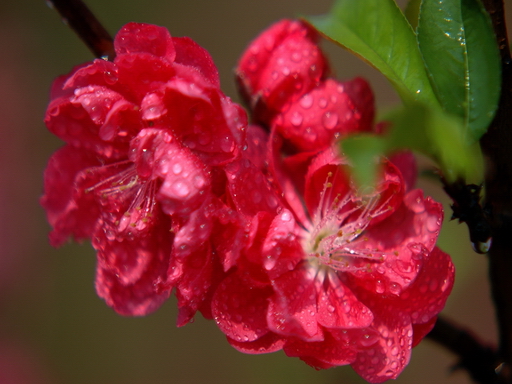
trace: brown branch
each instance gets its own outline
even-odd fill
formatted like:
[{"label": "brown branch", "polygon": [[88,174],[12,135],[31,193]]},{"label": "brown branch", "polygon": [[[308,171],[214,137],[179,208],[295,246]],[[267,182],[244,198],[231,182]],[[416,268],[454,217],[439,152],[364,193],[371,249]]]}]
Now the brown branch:
[{"label": "brown branch", "polygon": [[459,357],[459,361],[454,367],[454,369],[465,369],[476,383],[485,384],[504,383],[498,374],[500,372],[501,364],[494,349],[482,343],[468,331],[459,327],[443,318],[439,317],[434,328],[426,337],[441,345]]},{"label": "brown branch", "polygon": [[112,61],[115,56],[113,44],[113,40],[107,31],[88,8],[81,0],[47,0],[47,3],[58,11],[61,16],[63,21],[71,27],[84,42],[93,53],[97,57],[107,58]]},{"label": "brown branch", "polygon": [[487,162],[485,186],[486,194],[486,204],[491,207],[490,224],[493,237],[493,243],[488,254],[491,284],[499,331],[499,354],[504,363],[501,376],[505,383],[512,383],[512,233],[512,158],[510,149],[512,145],[512,72],[510,52],[505,21],[504,5],[502,0],[482,0],[491,17],[494,29],[499,46],[502,62],[502,91],[498,111],[488,131],[481,139],[481,146]]}]

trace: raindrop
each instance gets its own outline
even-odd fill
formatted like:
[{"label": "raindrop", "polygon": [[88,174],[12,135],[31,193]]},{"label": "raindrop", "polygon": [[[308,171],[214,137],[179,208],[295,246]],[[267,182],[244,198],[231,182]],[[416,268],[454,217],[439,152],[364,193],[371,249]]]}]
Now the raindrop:
[{"label": "raindrop", "polygon": [[377,280],[376,283],[376,287],[375,285],[376,292],[380,294],[384,293],[385,289],[384,284],[381,280]]},{"label": "raindrop", "polygon": [[439,230],[438,219],[436,216],[430,216],[426,221],[426,226],[428,231],[433,232]]},{"label": "raindrop", "polygon": [[323,124],[326,129],[334,129],[336,126],[338,122],[338,115],[334,112],[327,112],[323,115],[322,120]]},{"label": "raindrop", "polygon": [[291,124],[296,127],[300,127],[303,121],[303,117],[300,113],[296,112],[294,112],[291,117],[290,120]]},{"label": "raindrop", "polygon": [[307,128],[304,136],[306,137],[304,138],[310,142],[315,142],[317,138],[317,134],[316,133],[313,129],[309,128]]},{"label": "raindrop", "polygon": [[313,103],[313,98],[310,94],[306,94],[301,98],[299,102],[300,106],[304,108],[304,109],[308,109],[312,107]]},{"label": "raindrop", "polygon": [[172,187],[174,191],[178,197],[185,197],[190,193],[190,189],[189,188],[185,183],[180,181],[173,184]]},{"label": "raindrop", "polygon": [[176,163],[172,165],[172,170],[175,175],[179,175],[182,172],[183,168],[181,164],[180,163]]},{"label": "raindrop", "polygon": [[234,150],[235,144],[229,137],[225,137],[223,141],[222,139],[221,145],[221,149],[225,152],[231,152]]},{"label": "raindrop", "polygon": [[281,220],[285,222],[289,222],[291,219],[291,215],[288,211],[284,211],[286,212],[283,212],[281,216]]}]

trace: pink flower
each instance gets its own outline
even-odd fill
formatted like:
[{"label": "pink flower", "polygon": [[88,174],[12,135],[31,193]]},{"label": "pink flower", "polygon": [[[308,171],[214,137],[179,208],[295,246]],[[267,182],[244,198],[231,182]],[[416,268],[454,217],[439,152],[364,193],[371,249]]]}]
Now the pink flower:
[{"label": "pink flower", "polygon": [[222,258],[227,252],[224,242],[233,240],[233,235],[215,236],[226,226],[236,233],[238,222],[223,201],[225,185],[224,167],[239,157],[245,134],[246,116],[243,110],[220,91],[217,71],[209,54],[189,38],[172,38],[166,29],[152,25],[129,23],[120,30],[115,39],[116,59],[112,62],[98,59],[74,69],[70,74],[55,81],[45,119],[48,129],[67,143],[51,157],[45,175],[45,193],[41,201],[53,230],[50,235],[51,244],[58,246],[71,236],[78,240],[90,238],[98,257],[96,284],[98,294],[119,313],[127,315],[144,315],[158,308],[175,287],[180,309],[179,325],[187,323],[207,298],[216,267],[222,269],[212,255],[216,251]]},{"label": "pink flower", "polygon": [[[371,382],[380,382],[397,377],[409,361],[412,348],[430,331],[452,288],[455,270],[449,256],[435,247],[443,216],[442,206],[418,190],[411,190],[415,177],[415,168],[410,153],[393,156],[393,162],[383,159],[380,179],[374,188],[356,188],[349,175],[349,163],[337,152],[336,140],[351,132],[373,131],[373,97],[367,83],[360,79],[342,83],[325,77],[327,64],[316,44],[316,35],[301,23],[284,20],[274,25],[254,41],[243,56],[237,71],[244,96],[252,109],[254,119],[270,129],[270,135],[254,125],[247,128],[250,157],[227,166],[228,188],[237,212],[250,223],[246,242],[234,269],[219,284],[212,301],[212,313],[219,327],[234,347],[246,353],[267,353],[283,349],[287,355],[298,357],[318,369],[350,364],[362,377]],[[292,63],[297,52],[306,53],[309,59]]]},{"label": "pink flower", "polygon": [[240,91],[253,113],[253,120],[275,130],[287,140],[287,145],[294,151],[316,151],[328,148],[333,140],[354,132],[373,131],[374,99],[373,94],[367,82],[360,78],[342,82],[329,77],[328,62],[318,45],[318,34],[308,26],[298,21],[282,20],[269,28],[252,42],[241,58],[236,72]]},{"label": "pink flower", "polygon": [[254,214],[251,205],[244,209],[253,216],[248,241],[237,264],[237,268],[222,281],[214,295],[212,304],[214,319],[236,349],[249,353],[265,353],[283,349],[287,355],[299,357],[317,369],[349,364],[364,378],[371,382],[380,382],[396,377],[409,362],[412,347],[430,331],[452,288],[454,269],[449,256],[435,247],[443,215],[441,205],[424,196],[420,190],[407,191],[399,168],[384,160],[381,180],[375,189],[357,190],[346,173],[347,164],[331,149],[305,160],[298,154],[287,163],[300,164],[307,172],[288,172],[286,165],[273,160],[274,188],[259,187],[262,201],[270,201],[278,196],[284,196],[275,209],[263,209]]}]

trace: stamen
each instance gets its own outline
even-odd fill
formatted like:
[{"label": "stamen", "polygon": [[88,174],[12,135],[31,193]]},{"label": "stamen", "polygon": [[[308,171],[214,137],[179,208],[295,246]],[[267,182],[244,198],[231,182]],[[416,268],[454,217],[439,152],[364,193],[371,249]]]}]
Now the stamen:
[{"label": "stamen", "polygon": [[305,249],[311,260],[318,260],[321,264],[340,271],[371,270],[371,265],[375,262],[381,262],[388,257],[395,254],[376,249],[372,249],[362,245],[370,240],[362,235],[373,219],[388,212],[390,208],[391,195],[382,201],[380,193],[373,190],[366,193],[355,194],[351,190],[344,196],[337,195],[333,199],[333,173],[329,172],[325,181],[318,206],[307,234],[304,240]]}]

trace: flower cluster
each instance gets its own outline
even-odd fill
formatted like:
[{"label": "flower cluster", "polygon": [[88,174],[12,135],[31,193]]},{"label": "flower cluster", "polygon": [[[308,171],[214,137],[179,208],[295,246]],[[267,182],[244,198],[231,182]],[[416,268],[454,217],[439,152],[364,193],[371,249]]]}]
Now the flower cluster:
[{"label": "flower cluster", "polygon": [[52,226],[51,243],[58,246],[71,236],[78,240],[90,238],[98,259],[96,286],[99,295],[120,314],[143,315],[155,310],[175,290],[179,307],[178,326],[188,323],[198,310],[207,318],[213,318],[232,346],[245,353],[265,353],[281,350],[319,369],[349,364],[366,380],[378,383],[397,376],[409,362],[411,349],[429,332],[453,285],[454,268],[448,255],[435,247],[443,215],[442,206],[412,187],[415,177],[412,155],[403,153],[381,161],[381,173],[375,187],[359,188],[350,178],[350,165],[336,145],[348,133],[374,131],[373,95],[366,81],[358,78],[344,83],[332,78],[326,58],[318,46],[318,34],[300,21],[283,20],[268,29],[249,46],[236,69],[240,91],[251,112],[253,124],[248,124],[244,111],[221,92],[217,73],[209,54],[188,38],[172,38],[164,28],[132,23],[124,27],[115,38],[116,57],[113,62],[98,60],[74,69],[70,75],[56,80],[46,118],[47,127],[67,143],[50,160],[45,176],[45,194],[41,200]]}]

